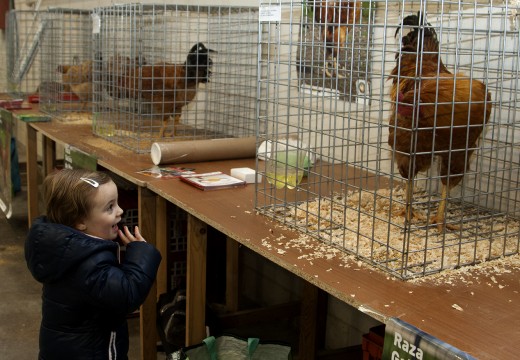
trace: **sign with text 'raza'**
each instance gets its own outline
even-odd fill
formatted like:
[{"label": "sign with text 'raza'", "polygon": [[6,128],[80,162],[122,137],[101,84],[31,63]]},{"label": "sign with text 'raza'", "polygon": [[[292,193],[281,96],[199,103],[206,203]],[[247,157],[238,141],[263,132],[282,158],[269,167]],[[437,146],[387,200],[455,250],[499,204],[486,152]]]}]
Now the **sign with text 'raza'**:
[{"label": "sign with text 'raza'", "polygon": [[392,318],[386,323],[385,330],[385,338],[382,358],[392,360],[476,360],[472,356],[440,340],[397,318]]}]

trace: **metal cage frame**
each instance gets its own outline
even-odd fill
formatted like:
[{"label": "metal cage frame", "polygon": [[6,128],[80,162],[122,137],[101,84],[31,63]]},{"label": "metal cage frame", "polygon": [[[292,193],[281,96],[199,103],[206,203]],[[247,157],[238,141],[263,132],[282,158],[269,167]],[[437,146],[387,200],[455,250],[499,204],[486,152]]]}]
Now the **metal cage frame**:
[{"label": "metal cage frame", "polygon": [[27,10],[9,10],[6,15],[6,51],[7,67],[6,71],[7,79],[7,91],[11,96],[25,98],[29,95],[37,93],[40,81],[41,61],[41,55],[39,51],[40,40],[45,28],[45,23],[42,19],[43,11]]},{"label": "metal cage frame", "polygon": [[[258,8],[229,6],[199,6],[156,4],[127,4],[96,9],[93,14],[99,21],[99,29],[95,30],[94,91],[94,117],[93,130],[95,134],[138,153],[148,153],[153,142],[256,136],[257,44],[257,28]],[[197,57],[194,65],[189,54],[200,43],[211,50],[204,63]],[[187,73],[198,65],[197,70],[205,69],[211,71],[209,81],[203,80],[205,75],[196,77]],[[173,77],[173,69],[179,72]]]},{"label": "metal cage frame", "polygon": [[[359,1],[361,17],[351,27],[344,42],[331,43],[326,37],[328,31],[336,31],[346,24],[336,20],[318,21],[317,10],[309,1],[265,1],[260,4],[269,10],[264,18],[260,18],[259,40],[259,140],[267,140],[260,146],[257,170],[267,181],[257,185],[255,203],[258,211],[300,231],[304,237],[310,236],[363,260],[401,279],[410,279],[519,253],[520,243],[519,208],[520,150],[518,118],[519,113],[519,73],[520,35],[516,13],[507,3],[428,1]],[[406,32],[414,29],[402,20],[419,12],[427,15],[427,20],[415,29],[435,28],[439,45],[438,53],[449,72],[460,74],[460,79],[480,80],[491,94],[489,99],[469,100],[467,107],[480,104],[490,111],[490,118],[477,142],[467,145],[462,181],[449,192],[445,214],[445,225],[457,230],[439,229],[431,218],[442,205],[442,180],[453,181],[454,173],[441,174],[439,159],[453,157],[457,148],[422,150],[395,150],[389,144],[390,130],[409,133],[394,141],[403,141],[414,136],[441,136],[441,126],[408,128],[390,124],[390,118],[403,119],[402,105],[413,109],[429,106],[440,109],[440,101],[427,104],[420,103],[417,94],[412,104],[402,102],[403,94],[390,94],[392,79],[401,84],[407,79],[439,81],[419,74],[391,76],[391,72],[406,51],[403,45]],[[409,157],[412,172],[419,156],[426,156],[431,163],[408,182],[400,173],[397,161],[402,154]],[[421,62],[424,55],[419,51],[407,50]],[[422,220],[407,216],[409,205]],[[465,129],[466,125],[450,126],[447,133],[455,134],[456,128]],[[412,195],[407,199],[407,183],[414,188]],[[355,1],[336,1],[340,8]],[[452,107],[463,102],[447,103]],[[440,120],[439,109],[434,118]]]},{"label": "metal cage frame", "polygon": [[90,10],[63,8],[50,8],[42,14],[42,20],[45,25],[43,35],[40,41],[41,71],[41,82],[39,87],[40,99],[40,110],[63,122],[91,122],[92,102],[92,35],[93,27]]}]

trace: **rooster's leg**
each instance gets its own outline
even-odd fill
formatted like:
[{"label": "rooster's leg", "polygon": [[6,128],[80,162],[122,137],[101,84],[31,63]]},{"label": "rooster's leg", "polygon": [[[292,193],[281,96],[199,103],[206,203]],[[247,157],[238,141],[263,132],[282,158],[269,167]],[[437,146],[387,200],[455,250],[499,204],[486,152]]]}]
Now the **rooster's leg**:
[{"label": "rooster's leg", "polygon": [[[338,58],[339,57],[335,56],[333,58],[334,63],[334,67],[336,75],[337,78],[341,79],[347,77],[343,74],[345,73],[343,66],[342,68],[339,62],[338,63]],[[344,71],[339,71],[342,70]]]},{"label": "rooster's leg", "polygon": [[406,192],[406,205],[405,216],[406,224],[410,224],[413,217],[414,217],[412,205],[413,186],[413,182],[410,180],[407,181]]},{"label": "rooster's leg", "polygon": [[332,63],[331,65],[331,61],[326,61],[324,68],[325,75],[330,78],[332,78],[334,77],[334,73],[330,71],[331,67],[333,70],[334,66]]},{"label": "rooster's leg", "polygon": [[413,183],[412,179],[407,181],[406,190],[405,201],[406,203],[404,212],[399,215],[406,217],[405,218],[405,224],[408,224],[407,225],[411,224],[413,219],[416,219],[420,221],[424,221],[425,219],[423,215],[422,217],[422,214],[414,212],[412,205],[413,195]]},{"label": "rooster's leg", "polygon": [[168,120],[169,116],[165,116],[163,119],[163,123],[161,129],[160,128],[160,133],[159,135],[161,138],[164,137],[166,128],[167,128]]},{"label": "rooster's leg", "polygon": [[442,186],[441,197],[436,214],[431,220],[432,223],[437,225],[437,230],[441,233],[446,229],[444,228],[455,231],[460,230],[460,227],[455,225],[450,224],[446,224],[445,214],[448,195],[448,187],[443,184]]},{"label": "rooster's leg", "polygon": [[180,123],[180,119],[181,115],[179,114],[175,114],[174,117],[174,128],[172,134],[172,136],[178,136],[177,128]]}]

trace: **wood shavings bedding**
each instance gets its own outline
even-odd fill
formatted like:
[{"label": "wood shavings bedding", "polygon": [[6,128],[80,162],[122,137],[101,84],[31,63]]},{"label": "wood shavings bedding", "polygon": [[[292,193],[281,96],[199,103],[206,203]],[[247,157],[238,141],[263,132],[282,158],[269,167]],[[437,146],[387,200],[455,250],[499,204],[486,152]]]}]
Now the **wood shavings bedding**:
[{"label": "wood shavings bedding", "polygon": [[490,285],[497,286],[499,290],[505,288],[501,283],[501,276],[510,274],[514,271],[520,271],[520,255],[517,254],[470,266],[467,266],[456,269],[451,269],[425,277],[411,279],[410,283],[427,283],[450,285],[454,286],[461,283],[468,285],[478,283],[490,281]]},{"label": "wood shavings bedding", "polygon": [[[451,268],[426,276],[407,279],[408,282],[417,284],[426,283],[434,285],[453,286],[457,286],[461,284],[468,285],[478,284],[482,282],[488,282],[488,285],[496,287],[500,290],[506,286],[502,285],[501,276],[510,274],[514,271],[520,271],[520,255],[517,254],[473,265],[466,266],[455,269]],[[364,267],[369,268],[374,271],[381,271],[380,269],[358,260],[355,256],[340,250],[337,248],[324,243],[317,243],[315,239],[302,233],[298,238],[292,239],[286,239],[282,244],[279,237],[275,240],[278,246],[272,244],[271,240],[267,239],[262,239],[262,245],[271,251],[275,251],[279,254],[285,254],[285,249],[291,249],[296,250],[302,254],[297,259],[312,266],[315,260],[320,259],[330,260],[335,259],[341,268],[351,268],[354,270],[359,270]],[[388,277],[389,280],[396,280],[396,277]],[[332,267],[326,271],[333,271]],[[301,264],[295,264],[295,266],[301,266]]]},{"label": "wood shavings bedding", "polygon": [[62,114],[60,115],[59,120],[61,122],[68,123],[68,122],[76,124],[88,124],[92,123],[92,115],[91,113],[79,112],[68,112],[70,113]]},{"label": "wood shavings bedding", "polygon": [[[337,256],[342,250],[367,260],[371,263],[402,278],[414,278],[466,265],[472,265],[518,253],[519,244],[520,222],[505,215],[477,209],[471,209],[472,205],[449,202],[449,213],[446,220],[462,225],[462,230],[440,233],[425,220],[413,224],[408,228],[404,226],[404,191],[384,189],[376,192],[363,191],[349,192],[347,196],[337,195],[286,207],[283,212],[276,210],[275,217],[283,216],[282,223],[295,227],[333,247],[338,251],[332,252],[328,248],[324,256]],[[434,214],[438,203],[430,197],[419,206],[414,203],[414,209],[425,214],[425,219]]]}]

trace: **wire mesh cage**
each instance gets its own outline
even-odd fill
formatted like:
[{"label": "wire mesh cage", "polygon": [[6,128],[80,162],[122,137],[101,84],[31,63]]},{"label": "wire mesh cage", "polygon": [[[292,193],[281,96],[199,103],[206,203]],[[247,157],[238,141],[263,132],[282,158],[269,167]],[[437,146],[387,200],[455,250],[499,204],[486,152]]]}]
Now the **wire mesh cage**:
[{"label": "wire mesh cage", "polygon": [[42,20],[45,25],[43,35],[40,40],[41,72],[41,81],[39,90],[40,96],[40,110],[53,116],[61,121],[74,122],[91,122],[92,102],[92,64],[93,60],[92,45],[93,24],[90,11],[77,9],[53,8],[43,13]]},{"label": "wire mesh cage", "polygon": [[29,95],[37,93],[40,80],[40,61],[39,46],[45,23],[42,20],[42,12],[29,10],[11,10],[6,15],[6,54],[7,62],[6,66],[7,84],[7,91],[11,96],[24,98]]},{"label": "wire mesh cage", "polygon": [[95,99],[94,116],[94,133],[108,140],[140,153],[149,152],[153,141],[185,140],[256,136],[257,47],[258,35],[258,8],[240,7],[137,4],[129,4],[96,9],[95,14],[99,23],[99,29],[95,29],[95,51],[97,59],[94,68]]},{"label": "wire mesh cage", "polygon": [[24,97],[28,94],[36,91],[39,83],[39,71],[38,42],[42,27],[38,12],[34,11],[27,11],[11,10],[6,15],[6,50],[7,66],[6,70],[7,80],[7,92],[14,97]]},{"label": "wire mesh cage", "polygon": [[359,258],[401,279],[409,279],[519,253],[519,125],[519,33],[517,9],[508,2],[416,1],[345,1],[261,1],[259,76],[259,138],[266,140],[260,147],[257,169],[267,180],[257,186],[255,206],[262,213]]}]

